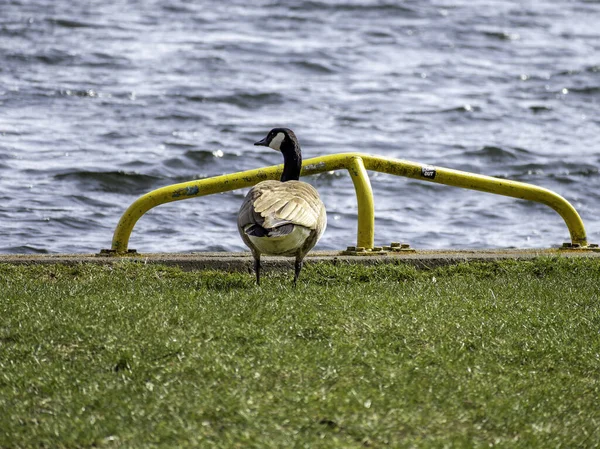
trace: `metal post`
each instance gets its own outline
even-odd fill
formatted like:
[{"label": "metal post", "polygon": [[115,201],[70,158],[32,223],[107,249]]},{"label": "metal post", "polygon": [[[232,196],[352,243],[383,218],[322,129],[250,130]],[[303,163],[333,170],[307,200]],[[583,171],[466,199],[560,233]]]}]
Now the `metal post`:
[{"label": "metal post", "polygon": [[374,200],[370,181],[361,157],[353,157],[350,162],[348,167],[348,171],[352,179],[355,189],[357,199],[358,211],[357,247],[363,247],[371,250],[374,246],[374,229],[375,225],[374,208]]}]

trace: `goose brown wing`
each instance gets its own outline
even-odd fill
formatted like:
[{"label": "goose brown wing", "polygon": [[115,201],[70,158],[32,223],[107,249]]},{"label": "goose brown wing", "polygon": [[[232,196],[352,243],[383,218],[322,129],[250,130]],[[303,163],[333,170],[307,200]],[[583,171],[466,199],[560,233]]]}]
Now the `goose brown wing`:
[{"label": "goose brown wing", "polygon": [[281,182],[277,181],[263,181],[250,191],[243,204],[238,217],[238,223],[242,228],[249,224],[258,224],[267,229],[290,223],[303,226],[310,229],[316,229],[323,206],[316,190],[309,184],[298,181]]}]

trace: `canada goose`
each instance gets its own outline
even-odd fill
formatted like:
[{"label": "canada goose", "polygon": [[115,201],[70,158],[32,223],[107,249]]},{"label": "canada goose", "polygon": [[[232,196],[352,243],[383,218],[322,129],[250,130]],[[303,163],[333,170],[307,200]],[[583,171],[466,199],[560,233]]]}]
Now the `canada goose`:
[{"label": "canada goose", "polygon": [[261,140],[253,145],[267,146],[283,154],[284,168],[280,181],[271,180],[260,182],[249,191],[242,204],[238,216],[238,230],[244,242],[250,249],[253,254],[257,285],[260,285],[260,254],[288,256],[295,256],[295,264],[294,287],[302,268],[303,259],[307,253],[317,242],[326,228],[326,213],[325,208],[315,188],[307,183],[299,181],[302,164],[301,148],[292,130],[285,128],[274,128]]}]

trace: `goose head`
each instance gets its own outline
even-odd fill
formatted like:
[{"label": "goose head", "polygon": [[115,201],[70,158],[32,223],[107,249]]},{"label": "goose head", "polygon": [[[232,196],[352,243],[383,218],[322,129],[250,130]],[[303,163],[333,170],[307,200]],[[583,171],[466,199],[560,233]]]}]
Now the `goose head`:
[{"label": "goose head", "polygon": [[267,146],[277,151],[286,152],[293,150],[299,149],[299,144],[297,138],[292,130],[287,128],[273,128],[267,135],[266,137],[253,144],[259,146]]},{"label": "goose head", "polygon": [[274,128],[268,133],[266,137],[253,144],[259,146],[266,146],[282,153],[284,160],[284,168],[281,179],[282,183],[289,180],[298,180],[299,178],[302,165],[302,159],[300,145],[293,131],[287,128]]}]

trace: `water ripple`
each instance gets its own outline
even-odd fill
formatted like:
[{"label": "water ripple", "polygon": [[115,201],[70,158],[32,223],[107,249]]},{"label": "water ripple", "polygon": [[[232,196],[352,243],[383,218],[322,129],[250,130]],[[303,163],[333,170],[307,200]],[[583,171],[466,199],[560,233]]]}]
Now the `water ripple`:
[{"label": "water ripple", "polygon": [[139,194],[155,188],[163,178],[139,173],[121,171],[111,172],[81,171],[75,172],[54,175],[54,179],[58,181],[72,183],[76,186],[78,192],[88,192],[93,191],[117,193],[124,193]]},{"label": "water ripple", "polygon": [[[165,185],[282,163],[279,154],[251,145],[274,126],[291,126],[300,138],[306,158],[335,152],[360,151],[537,184],[563,195],[580,211],[591,241],[600,242],[600,172],[599,66],[594,58],[598,51],[600,3],[586,0],[522,2],[516,0],[439,2],[370,0],[230,1],[149,0],[143,9],[130,2],[92,0],[87,2],[13,0],[2,3],[0,18],[0,228],[3,238],[1,252],[93,252],[109,246],[112,232],[125,208],[142,194]],[[539,247],[556,245],[569,237],[561,217],[546,206],[414,180],[370,174],[376,201],[376,243],[407,239],[415,248],[491,247]],[[225,194],[163,205],[140,219],[132,236],[132,246],[141,251],[243,250],[235,225],[235,215],[246,189]],[[306,179],[318,187],[331,215],[320,248],[342,248],[355,242],[357,210],[353,184],[347,172],[337,171]]]}]

